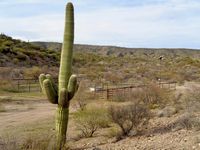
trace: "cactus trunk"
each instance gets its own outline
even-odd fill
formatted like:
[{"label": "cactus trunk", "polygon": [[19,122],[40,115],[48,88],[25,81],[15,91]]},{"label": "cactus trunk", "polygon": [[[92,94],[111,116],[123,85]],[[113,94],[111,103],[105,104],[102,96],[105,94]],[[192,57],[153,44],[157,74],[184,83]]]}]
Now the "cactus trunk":
[{"label": "cactus trunk", "polygon": [[72,53],[74,37],[74,14],[73,5],[70,3],[67,4],[66,10],[65,23],[64,36],[61,54],[61,60],[59,74],[59,90],[63,89],[61,88],[65,88],[67,89],[69,79],[71,75],[72,57]]},{"label": "cactus trunk", "polygon": [[64,145],[66,140],[66,134],[67,130],[68,118],[69,109],[67,108],[60,107],[58,106],[56,114],[56,133],[57,149],[61,149]]},{"label": "cactus trunk", "polygon": [[61,150],[64,145],[65,145],[67,129],[69,112],[69,105],[70,101],[73,97],[76,91],[78,86],[76,76],[72,74],[72,59],[73,53],[74,31],[74,10],[73,5],[72,3],[68,3],[66,7],[65,26],[64,33],[64,37],[61,54],[60,64],[58,86],[54,83],[52,78],[51,75],[47,74],[48,75],[41,74],[39,78],[40,83],[42,91],[46,94],[48,99],[52,104],[56,104],[58,105],[56,113],[56,132],[57,150]]}]

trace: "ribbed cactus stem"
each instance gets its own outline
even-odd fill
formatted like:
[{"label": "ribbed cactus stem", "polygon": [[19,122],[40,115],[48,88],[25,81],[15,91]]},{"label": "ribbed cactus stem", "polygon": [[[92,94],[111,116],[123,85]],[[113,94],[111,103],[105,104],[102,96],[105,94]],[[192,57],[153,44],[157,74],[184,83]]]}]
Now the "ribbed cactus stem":
[{"label": "ribbed cactus stem", "polygon": [[53,87],[53,88],[57,94],[57,92],[58,88],[54,81],[52,76],[49,74],[47,74],[46,77],[46,79],[49,79]]},{"label": "ribbed cactus stem", "polygon": [[40,86],[43,93],[45,94],[44,91],[43,82],[46,78],[45,74],[40,74],[39,79]]},{"label": "ribbed cactus stem", "polygon": [[58,106],[56,112],[56,134],[57,148],[58,150],[63,149],[61,148],[65,145],[66,137],[67,128],[68,120],[68,115],[65,114],[69,114],[69,108],[65,108],[65,107]]},{"label": "ribbed cactus stem", "polygon": [[66,7],[65,23],[64,36],[61,55],[61,60],[59,74],[59,89],[65,88],[67,89],[69,79],[71,75],[72,67],[72,54],[74,38],[74,10],[73,5],[72,3],[68,3]]},{"label": "ribbed cactus stem", "polygon": [[73,5],[72,3],[68,3],[66,7],[64,38],[62,48],[60,63],[58,86],[58,88],[54,82],[53,79],[49,74],[46,75],[42,74],[39,76],[39,80],[43,93],[47,94],[48,101],[54,104],[58,104],[56,115],[56,132],[57,150],[61,150],[65,143],[66,139],[67,126],[68,122],[69,110],[69,105],[70,101],[73,97],[78,88],[77,79],[76,75],[72,75],[72,60],[73,52],[74,30],[74,10]]},{"label": "ribbed cactus stem", "polygon": [[57,94],[53,86],[51,81],[49,79],[45,79],[43,83],[43,88],[46,94],[49,101],[50,102],[53,104],[57,104],[59,102],[57,101],[58,97]]}]

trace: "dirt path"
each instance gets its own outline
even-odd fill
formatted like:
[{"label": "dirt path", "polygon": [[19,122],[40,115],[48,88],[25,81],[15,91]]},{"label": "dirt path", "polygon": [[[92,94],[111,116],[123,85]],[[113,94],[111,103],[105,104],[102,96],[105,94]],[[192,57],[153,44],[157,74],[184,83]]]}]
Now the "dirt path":
[{"label": "dirt path", "polygon": [[20,125],[46,119],[54,115],[56,106],[51,104],[45,100],[38,100],[32,101],[23,101],[23,103],[16,104],[16,102],[10,102],[3,105],[8,109],[8,111],[0,113],[0,133],[6,129],[11,127],[15,127]]}]

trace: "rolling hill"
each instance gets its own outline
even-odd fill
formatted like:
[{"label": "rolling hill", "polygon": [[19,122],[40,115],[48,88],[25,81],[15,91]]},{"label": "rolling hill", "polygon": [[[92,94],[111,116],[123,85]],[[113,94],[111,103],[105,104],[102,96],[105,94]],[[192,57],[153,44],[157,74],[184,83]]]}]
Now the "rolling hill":
[{"label": "rolling hill", "polygon": [[[157,80],[161,78],[166,81],[170,80],[174,80],[180,82],[187,80],[192,81],[190,80],[200,81],[200,50],[190,49],[169,49],[161,48],[163,49],[133,48],[127,48],[111,46],[104,46],[86,45],[74,44],[73,72],[80,74],[87,74],[87,77],[93,80],[103,80],[111,82],[134,82],[146,80],[150,81]],[[29,67],[37,66],[41,68],[46,67],[46,73],[48,71],[57,73],[59,69],[54,70],[59,67],[59,59],[60,55],[61,43],[51,42],[26,42],[19,40],[17,40],[3,34],[0,34],[0,67],[14,67],[18,68],[23,67]],[[160,56],[162,56],[163,60],[159,60]],[[55,67],[53,72],[51,70],[53,66]],[[45,69],[41,69],[41,72]]]}]

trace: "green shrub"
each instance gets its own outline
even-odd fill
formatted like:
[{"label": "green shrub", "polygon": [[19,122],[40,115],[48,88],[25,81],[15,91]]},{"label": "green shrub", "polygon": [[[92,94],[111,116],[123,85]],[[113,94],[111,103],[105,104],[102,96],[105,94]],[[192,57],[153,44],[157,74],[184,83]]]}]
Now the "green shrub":
[{"label": "green shrub", "polygon": [[29,57],[27,55],[23,54],[23,53],[18,51],[17,54],[17,56],[16,57],[20,60],[25,60]]},{"label": "green shrub", "polygon": [[94,109],[86,109],[82,111],[79,111],[74,114],[74,118],[76,123],[77,129],[81,132],[81,136],[84,137],[92,137],[95,132],[100,128],[104,128],[109,127],[110,122],[109,118],[107,114],[107,111],[104,109],[96,108],[92,108]]}]

